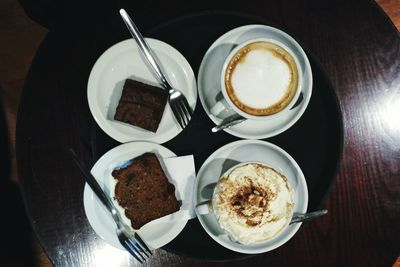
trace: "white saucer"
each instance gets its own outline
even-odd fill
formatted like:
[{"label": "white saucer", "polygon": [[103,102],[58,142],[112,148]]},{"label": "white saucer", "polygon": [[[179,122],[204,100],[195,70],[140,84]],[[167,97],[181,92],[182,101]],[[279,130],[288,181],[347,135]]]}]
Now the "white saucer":
[{"label": "white saucer", "polygon": [[[157,144],[145,142],[132,142],[121,145],[110,150],[99,159],[92,168],[91,172],[99,183],[105,192],[112,196],[110,188],[112,188],[113,181],[109,170],[110,166],[129,160],[146,152],[152,152],[156,154],[163,165],[162,158],[172,157],[176,156],[173,152],[162,146]],[[117,248],[124,249],[117,238],[116,231],[116,226],[110,214],[92,190],[88,184],[85,184],[84,193],[84,209],[89,222],[96,233],[109,244]],[[180,233],[187,223],[187,220],[182,220],[178,221],[153,224],[147,224],[137,231],[142,238],[150,248],[155,249],[163,246],[171,241]]]},{"label": "white saucer", "polygon": [[[157,132],[155,133],[121,122],[112,119],[120,97],[125,79],[130,78],[154,85],[158,86],[158,81],[153,75],[139,50],[137,45],[133,39],[129,39],[119,42],[111,47],[102,54],[93,67],[89,77],[87,91],[89,107],[95,120],[102,130],[114,139],[122,143],[139,140],[149,141],[157,143],[163,143],[168,141],[180,133],[182,130],[175,118],[168,104],[167,104]],[[196,107],[197,95],[196,81],[193,71],[185,58],[173,47],[161,41],[154,39],[146,38],[146,40],[157,56],[165,74],[173,87],[180,90],[186,97],[192,109]]]},{"label": "white saucer", "polygon": [[[293,190],[294,213],[305,213],[308,205],[308,192],[306,180],[300,168],[293,158],[286,152],[277,146],[271,143],[259,140],[241,140],[227,144],[220,148],[207,158],[198,172],[194,187],[194,204],[196,208],[200,204],[208,202],[212,197],[214,185],[216,184],[220,176],[236,164],[244,162],[263,162],[284,174]],[[209,214],[203,215],[197,214],[199,221],[208,234],[217,242],[223,246],[234,251],[250,254],[263,253],[279,247],[289,240],[300,228],[301,223],[291,224],[276,237],[268,241],[257,244],[245,245],[234,242],[229,238],[219,226],[214,214],[211,211]]]},{"label": "white saucer", "polygon": [[292,126],[301,116],[304,112],[310,100],[312,91],[312,73],[310,64],[305,53],[299,44],[291,37],[285,33],[273,27],[262,25],[248,25],[236,28],[226,33],[217,39],[207,51],[201,63],[198,76],[198,86],[200,101],[207,114],[213,122],[217,125],[226,117],[232,115],[226,112],[216,116],[209,111],[216,104],[218,96],[221,96],[220,76],[225,58],[236,45],[255,38],[269,38],[274,39],[285,45],[296,54],[303,55],[304,61],[300,56],[300,65],[303,71],[302,84],[300,89],[303,95],[303,99],[300,104],[281,116],[267,121],[262,121],[248,120],[224,130],[233,135],[241,138],[256,139],[261,139],[271,137],[283,132]]}]

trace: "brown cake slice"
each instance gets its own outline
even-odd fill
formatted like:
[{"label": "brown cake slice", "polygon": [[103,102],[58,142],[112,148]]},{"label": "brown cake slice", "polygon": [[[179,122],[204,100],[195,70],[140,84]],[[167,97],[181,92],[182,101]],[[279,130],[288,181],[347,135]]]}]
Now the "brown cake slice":
[{"label": "brown cake slice", "polygon": [[124,84],[122,94],[117,107],[114,119],[120,121],[154,132],[156,132],[160,123],[168,97],[167,92],[161,88],[142,83],[138,81],[127,79]]},{"label": "brown cake slice", "polygon": [[112,171],[112,175],[117,181],[115,189],[115,198],[118,202],[125,210],[125,215],[129,218],[134,229],[139,229],[145,224],[153,220],[178,211],[180,206],[175,196],[175,186],[169,182],[164,172],[156,155],[152,153],[147,153],[135,158],[131,164],[123,168]]}]

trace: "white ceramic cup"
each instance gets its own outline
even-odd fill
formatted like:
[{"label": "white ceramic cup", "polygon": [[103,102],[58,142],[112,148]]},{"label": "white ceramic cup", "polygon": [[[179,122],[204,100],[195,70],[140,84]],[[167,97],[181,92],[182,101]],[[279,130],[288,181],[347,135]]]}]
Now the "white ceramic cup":
[{"label": "white ceramic cup", "polygon": [[[209,201],[202,203],[198,204],[195,208],[198,215],[205,215],[214,212],[215,208],[213,205],[213,200],[215,196],[217,190],[215,190],[218,183],[217,183],[212,188],[213,192],[212,197]],[[273,167],[265,163],[253,161],[249,161],[251,162],[244,162],[237,164],[230,168],[226,171],[219,177],[218,182],[220,181],[222,177],[224,177],[228,176],[231,172],[240,167],[245,165],[252,164],[257,164],[270,168],[274,169],[276,172],[276,168]],[[290,222],[290,220],[288,220],[285,226],[278,231],[272,238],[267,239],[262,242],[264,242],[277,237],[283,233],[284,231],[288,226]],[[294,190],[290,189],[291,193],[292,196]],[[293,211],[292,209],[290,216],[293,216]],[[289,183],[289,188],[291,188],[292,188],[290,184]],[[235,243],[237,241],[231,240]],[[227,235],[230,239],[229,235]]]},{"label": "white ceramic cup", "polygon": [[[248,119],[255,120],[269,120],[281,116],[285,113],[290,111],[298,99],[301,91],[303,80],[303,70],[299,62],[299,57],[306,57],[306,53],[301,53],[297,54],[292,51],[289,47],[281,42],[271,38],[254,38],[238,45],[232,50],[226,58],[223,65],[222,70],[220,74],[220,82],[221,90],[223,97],[221,100],[217,101],[213,107],[211,107],[210,111],[213,115],[217,116],[224,111],[231,112],[233,111],[238,114]],[[294,95],[290,102],[284,108],[277,112],[273,114],[265,115],[254,115],[247,113],[240,109],[233,103],[228,95],[226,86],[225,85],[225,74],[228,66],[230,62],[239,50],[248,45],[257,42],[267,42],[275,44],[279,46],[288,52],[293,58],[296,64],[298,75],[298,80]],[[281,34],[280,38],[281,37],[285,37],[285,41],[298,47],[299,45],[295,40],[285,33],[277,29],[277,34]]]},{"label": "white ceramic cup", "polygon": [[296,233],[299,229],[302,223],[291,224],[284,229],[282,233],[271,239],[261,243],[251,244],[244,244],[233,242],[220,226],[218,221],[212,208],[201,204],[210,203],[215,186],[222,174],[232,167],[244,162],[260,162],[265,163],[285,175],[293,191],[294,213],[306,213],[308,204],[308,194],[307,183],[304,175],[300,167],[293,158],[285,151],[279,147],[269,142],[257,140],[239,140],[226,145],[217,150],[207,158],[197,173],[197,177],[194,186],[194,206],[199,221],[202,226],[209,236],[215,241],[226,248],[240,253],[253,254],[262,253],[273,250],[289,241]]}]

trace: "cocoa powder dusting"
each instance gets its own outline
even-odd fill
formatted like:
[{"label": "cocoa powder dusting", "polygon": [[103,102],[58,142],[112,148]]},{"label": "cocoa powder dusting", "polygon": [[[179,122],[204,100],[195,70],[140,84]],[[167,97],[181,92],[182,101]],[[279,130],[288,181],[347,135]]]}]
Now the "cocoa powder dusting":
[{"label": "cocoa powder dusting", "polygon": [[250,185],[247,185],[240,188],[237,191],[230,199],[230,203],[233,209],[237,214],[237,215],[246,219],[246,224],[250,226],[255,226],[261,223],[261,220],[256,217],[262,217],[263,213],[268,209],[268,203],[277,196],[268,189],[263,188],[259,186],[255,185],[251,182]]}]

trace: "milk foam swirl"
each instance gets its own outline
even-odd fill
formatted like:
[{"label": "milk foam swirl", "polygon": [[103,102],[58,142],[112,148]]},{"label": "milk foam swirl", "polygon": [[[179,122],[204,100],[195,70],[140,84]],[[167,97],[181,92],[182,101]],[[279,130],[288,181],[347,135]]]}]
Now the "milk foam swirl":
[{"label": "milk foam swirl", "polygon": [[296,93],[298,84],[298,71],[296,62],[294,58],[287,50],[275,43],[263,41],[259,41],[245,45],[234,54],[228,64],[225,73],[225,86],[227,94],[234,105],[244,112],[252,115],[259,116],[270,115],[278,112],[285,108],[291,101]]}]

